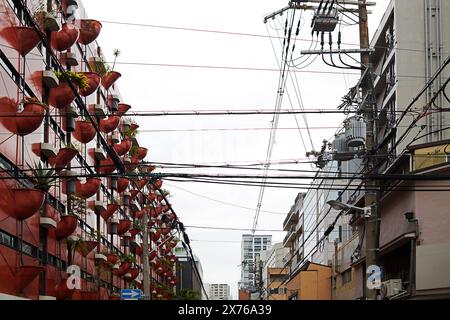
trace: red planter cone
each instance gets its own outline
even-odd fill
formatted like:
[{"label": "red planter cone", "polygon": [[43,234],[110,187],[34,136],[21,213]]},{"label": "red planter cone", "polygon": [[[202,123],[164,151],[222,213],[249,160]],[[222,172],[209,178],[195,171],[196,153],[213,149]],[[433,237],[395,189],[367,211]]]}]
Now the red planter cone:
[{"label": "red planter cone", "polygon": [[94,241],[80,241],[78,248],[77,246],[77,250],[84,258],[98,246],[98,242]]},{"label": "red planter cone", "polygon": [[61,30],[56,32],[54,30],[51,34],[51,44],[54,49],[61,52],[67,50],[75,44],[79,37],[80,32],[78,28],[74,24],[70,24],[64,23]]},{"label": "red planter cone", "polygon": [[116,169],[116,165],[115,165],[113,160],[108,157],[107,159],[103,160],[100,161],[100,165],[99,170],[98,168],[99,173],[113,173]]},{"label": "red planter cone", "polygon": [[77,227],[78,223],[78,219],[74,216],[61,216],[61,220],[58,222],[57,227],[55,231],[55,233],[57,240],[60,240],[65,239],[75,231]]},{"label": "red planter cone", "polygon": [[107,220],[116,212],[119,207],[117,204],[108,204],[106,210],[101,212],[100,214],[106,222],[106,220]]},{"label": "red planter cone", "polygon": [[128,273],[131,268],[131,263],[127,262],[123,262],[118,269],[113,272],[115,275],[119,276],[119,277],[124,275],[124,274]]},{"label": "red planter cone", "polygon": [[106,133],[110,133],[115,130],[118,126],[120,122],[120,117],[118,116],[109,116],[108,119],[101,119],[99,124],[99,128],[101,132]]},{"label": "red planter cone", "polygon": [[22,55],[26,55],[39,43],[41,39],[36,31],[32,27],[22,26],[14,26],[10,27],[6,27],[0,31],[0,36],[9,44]]},{"label": "red planter cone", "polygon": [[24,108],[22,112],[17,112],[18,103],[6,97],[2,97],[0,100],[0,120],[3,125],[6,129],[12,133],[19,135],[27,135],[33,132],[38,129],[41,125],[46,111],[45,107],[41,105],[32,103],[25,103]]},{"label": "red planter cone", "polygon": [[92,94],[97,90],[99,86],[101,81],[101,77],[96,73],[92,72],[81,72],[87,77],[88,81],[88,87],[84,89],[80,89],[80,95],[86,97]]},{"label": "red planter cone", "polygon": [[[75,94],[71,88],[70,88],[69,84],[62,79],[61,79],[58,87],[56,88],[51,88],[50,90],[50,94],[49,101],[50,105],[58,109],[63,109],[70,105],[75,99],[76,98]],[[74,84],[75,88],[77,88],[78,87]]]},{"label": "red planter cone", "polygon": [[24,220],[29,218],[38,212],[44,201],[45,196],[45,192],[41,190],[33,189],[5,189],[6,192],[2,192],[0,196],[0,206],[8,216],[12,217],[18,220]]},{"label": "red planter cone", "polygon": [[132,146],[132,140],[128,138],[123,140],[118,144],[114,144],[113,147],[116,152],[119,156],[122,156],[129,152]]},{"label": "red planter cone", "polygon": [[136,157],[140,160],[143,160],[146,156],[148,152],[148,149],[143,147],[139,147],[138,150]]},{"label": "red planter cone", "polygon": [[75,127],[75,131],[71,133],[75,139],[82,143],[88,143],[94,139],[96,134],[96,131],[94,125],[89,121],[76,121]]},{"label": "red planter cone", "polygon": [[76,194],[85,199],[89,198],[97,193],[100,188],[101,183],[101,179],[97,178],[87,178],[87,180],[85,184],[81,184],[80,180],[76,180],[75,185]]},{"label": "red planter cone", "polygon": [[15,287],[18,293],[21,293],[39,274],[43,269],[43,267],[35,266],[21,266],[18,270],[15,275],[14,282],[15,280]]},{"label": "red planter cone", "polygon": [[91,19],[83,19],[79,21],[80,35],[78,39],[78,42],[85,45],[89,44],[96,40],[102,28],[102,25],[99,21]]},{"label": "red planter cone", "polygon": [[118,104],[118,111],[115,112],[115,115],[121,116],[126,113],[130,108],[131,110],[131,106],[127,104]]},{"label": "red planter cone", "polygon": [[61,149],[60,149],[57,156],[52,158],[48,159],[48,163],[52,166],[59,170],[65,168],[78,153],[78,151],[74,149],[70,148],[63,148]]},{"label": "red planter cone", "polygon": [[131,220],[120,220],[119,224],[117,228],[117,233],[119,236],[124,234],[131,228],[132,222]]},{"label": "red planter cone", "polygon": [[115,254],[108,254],[107,257],[107,261],[113,265],[115,265],[118,261],[118,256]]},{"label": "red planter cone", "polygon": [[117,182],[117,192],[120,193],[124,192],[129,185],[129,179],[125,178],[119,178]]},{"label": "red planter cone", "polygon": [[101,82],[104,88],[107,90],[121,77],[121,73],[115,71],[111,71],[102,77],[102,78]]}]

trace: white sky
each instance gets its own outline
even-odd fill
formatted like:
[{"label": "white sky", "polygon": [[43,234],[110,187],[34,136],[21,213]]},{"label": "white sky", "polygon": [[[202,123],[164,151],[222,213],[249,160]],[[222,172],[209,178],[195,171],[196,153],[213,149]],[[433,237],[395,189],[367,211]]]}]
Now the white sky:
[{"label": "white sky", "polygon": [[[111,58],[113,49],[118,48],[122,51],[115,69],[123,74],[118,83],[124,102],[133,105],[132,111],[165,110],[246,109],[274,109],[279,73],[267,71],[164,67],[119,64],[128,62],[246,67],[278,69],[270,38],[131,26],[103,23],[103,30],[98,40],[107,56]],[[181,163],[199,163],[249,161],[264,161],[269,137],[268,130],[185,132],[144,132],[151,130],[234,128],[270,128],[272,116],[246,116],[190,117],[137,117],[141,132],[139,136],[140,143],[150,149],[147,161]],[[201,0],[170,0],[123,1],[117,0],[83,0],[84,5],[90,18],[104,21],[191,28],[268,35],[263,17],[287,5],[288,1],[262,0],[231,0],[223,1]],[[250,208],[256,208],[259,188],[192,183],[169,182],[164,186],[171,191],[174,209],[185,225],[242,228],[252,228],[254,211],[226,205],[193,195],[182,189],[211,198]],[[187,228],[194,253],[201,259],[205,283],[230,283],[234,299],[237,295],[237,283],[240,277],[240,242],[243,231],[227,231]],[[336,74],[296,73],[305,108],[334,108],[340,104],[340,99],[355,82],[357,77],[343,74],[340,69],[331,69],[318,60],[302,71],[313,70],[332,71]],[[287,189],[266,189],[262,210],[279,212],[284,214],[261,213],[257,229],[282,229],[282,223],[299,190]],[[308,151],[303,147],[298,130],[278,130],[272,160],[304,158],[311,147],[306,131],[302,130]],[[310,115],[306,116],[310,127],[338,127],[343,119],[340,115]],[[388,4],[388,0],[378,0],[370,19],[370,35],[372,35]],[[330,139],[337,129],[311,129],[314,148],[319,150],[323,139]],[[343,42],[358,44],[358,28],[346,26],[343,30]],[[304,24],[299,38],[311,39],[310,30],[311,12],[303,12]],[[292,115],[280,116],[279,128],[296,128],[296,122]],[[287,19],[284,14],[280,19],[270,22],[269,31],[272,36],[278,35],[276,29]],[[202,169],[190,172],[243,174],[247,172],[230,170],[224,171]],[[295,107],[299,105],[290,80],[287,89]],[[297,41],[296,51],[309,48],[309,41]],[[274,242],[282,241],[284,232],[272,232]],[[282,54],[278,39],[273,39],[278,60]],[[311,166],[304,164],[282,168],[310,170]],[[287,95],[282,108],[291,108]],[[305,127],[302,116],[298,115],[299,127]]]}]

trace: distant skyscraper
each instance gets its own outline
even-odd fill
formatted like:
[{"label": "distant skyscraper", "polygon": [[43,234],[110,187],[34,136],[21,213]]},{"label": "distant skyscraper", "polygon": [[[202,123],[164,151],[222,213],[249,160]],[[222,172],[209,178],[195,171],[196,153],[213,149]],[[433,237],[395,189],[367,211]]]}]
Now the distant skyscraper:
[{"label": "distant skyscraper", "polygon": [[269,249],[271,245],[272,237],[271,235],[257,235],[245,234],[242,236],[241,249],[241,279],[239,283],[239,289],[255,290],[255,259],[256,255],[265,250]]}]

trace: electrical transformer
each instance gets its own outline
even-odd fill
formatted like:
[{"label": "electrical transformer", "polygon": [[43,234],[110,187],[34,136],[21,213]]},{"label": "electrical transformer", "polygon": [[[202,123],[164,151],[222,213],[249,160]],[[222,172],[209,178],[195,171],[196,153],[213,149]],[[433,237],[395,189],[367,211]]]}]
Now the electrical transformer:
[{"label": "electrical transformer", "polygon": [[338,23],[338,11],[334,8],[333,8],[329,10],[328,9],[322,10],[317,10],[314,15],[312,22],[312,31],[315,32],[330,32],[334,31]]},{"label": "electrical transformer", "polygon": [[362,116],[354,116],[347,119],[345,123],[345,135],[348,148],[354,148],[361,147],[365,145],[366,131],[366,124]]}]

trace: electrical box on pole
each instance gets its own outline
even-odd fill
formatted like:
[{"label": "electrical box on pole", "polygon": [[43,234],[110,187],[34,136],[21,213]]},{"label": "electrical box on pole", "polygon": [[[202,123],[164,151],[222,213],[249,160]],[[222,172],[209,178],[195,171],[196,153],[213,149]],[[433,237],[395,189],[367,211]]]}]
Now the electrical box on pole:
[{"label": "electrical box on pole", "polygon": [[312,22],[311,26],[313,32],[330,32],[334,31],[337,25],[339,20],[338,15],[338,9],[334,8],[324,10],[318,9],[315,13]]}]

